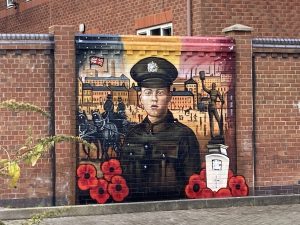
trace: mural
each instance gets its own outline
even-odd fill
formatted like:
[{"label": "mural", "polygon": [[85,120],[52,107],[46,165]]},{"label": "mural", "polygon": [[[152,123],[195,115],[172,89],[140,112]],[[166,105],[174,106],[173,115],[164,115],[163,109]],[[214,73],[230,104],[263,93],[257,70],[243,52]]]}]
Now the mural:
[{"label": "mural", "polygon": [[229,38],[114,36],[109,35],[77,35],[76,39],[77,63],[76,74],[78,82],[77,98],[78,110],[78,135],[83,139],[93,144],[96,150],[78,145],[77,170],[77,200],[78,204],[169,199],[241,196],[248,194],[248,187],[243,176],[233,176],[236,167],[234,85],[234,41]]}]

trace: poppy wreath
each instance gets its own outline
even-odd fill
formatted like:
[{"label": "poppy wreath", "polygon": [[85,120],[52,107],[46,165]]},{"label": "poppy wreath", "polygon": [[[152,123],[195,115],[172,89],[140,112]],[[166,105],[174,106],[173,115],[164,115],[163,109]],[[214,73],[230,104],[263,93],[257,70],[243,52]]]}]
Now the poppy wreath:
[{"label": "poppy wreath", "polygon": [[98,185],[98,181],[96,177],[97,173],[95,166],[90,164],[81,164],[77,169],[78,182],[78,186],[80,190],[87,190],[91,188],[95,187]]},{"label": "poppy wreath", "polygon": [[94,165],[90,164],[82,164],[77,168],[78,184],[79,189],[84,191],[89,190],[90,197],[98,203],[102,204],[106,203],[111,196],[114,201],[118,202],[122,202],[129,194],[129,190],[125,179],[121,176],[122,172],[121,166],[119,161],[115,159],[111,159],[105,162],[100,166],[103,174],[103,178],[97,178],[97,171]]},{"label": "poppy wreath", "polygon": [[249,193],[249,189],[244,177],[239,175],[235,176],[234,176],[233,172],[229,169],[228,174],[228,183],[226,188],[222,188],[215,192],[208,188],[207,189],[206,182],[206,169],[202,169],[199,174],[193,174],[189,179],[189,181],[185,188],[185,193],[188,199],[189,198],[216,198],[236,197],[247,196]]}]

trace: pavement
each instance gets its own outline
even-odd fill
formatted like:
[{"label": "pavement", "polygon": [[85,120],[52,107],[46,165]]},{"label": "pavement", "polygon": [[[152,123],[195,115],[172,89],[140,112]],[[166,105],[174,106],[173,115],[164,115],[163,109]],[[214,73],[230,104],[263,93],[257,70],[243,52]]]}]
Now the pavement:
[{"label": "pavement", "polygon": [[[156,224],[165,225],[169,224],[210,225],[265,225],[296,225],[300,224],[300,206],[299,195],[288,196],[254,197],[225,199],[203,200],[190,200],[186,201],[182,200],[174,201],[152,202],[103,205],[99,205],[56,207],[49,207],[52,211],[64,209],[64,212],[56,215],[56,218],[43,218],[41,223],[27,223],[29,224],[52,225],[52,224],[67,225],[90,225],[101,224],[110,225],[114,224],[121,225],[131,224],[151,225]],[[0,211],[0,218],[6,225],[20,225],[29,222],[29,211],[31,215],[40,211],[36,208],[31,208],[28,212],[24,209],[13,209]],[[49,210],[44,207],[42,212]],[[24,217],[24,219],[17,219],[17,217]]]},{"label": "pavement", "polygon": [[[202,209],[180,210],[170,211],[148,212],[138,213],[116,214],[92,216],[66,217],[46,219],[41,222],[41,225],[51,225],[55,224],[64,225],[78,225],[82,224],[87,225],[103,224],[108,225],[134,225],[132,224],[151,225],[157,224],[164,225],[179,224],[194,225],[198,224],[205,225],[216,225],[220,224],[225,225],[271,225],[295,225],[300,224],[300,204],[294,205],[283,205],[261,206],[247,206],[241,207],[219,208]],[[23,220],[14,220],[10,221],[3,221],[8,225],[20,225],[27,221]]]}]

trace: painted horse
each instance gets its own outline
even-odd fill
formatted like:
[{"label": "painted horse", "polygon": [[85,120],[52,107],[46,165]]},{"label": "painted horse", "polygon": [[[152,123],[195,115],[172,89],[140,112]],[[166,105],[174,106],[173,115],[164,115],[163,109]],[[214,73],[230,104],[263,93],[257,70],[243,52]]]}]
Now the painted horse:
[{"label": "painted horse", "polygon": [[92,118],[93,124],[97,129],[97,133],[99,134],[100,138],[102,152],[101,159],[109,159],[108,152],[108,151],[110,147],[114,150],[117,155],[117,157],[119,157],[121,152],[120,150],[119,139],[120,133],[119,133],[116,125],[110,121],[108,115],[105,119],[99,112],[96,111],[92,112]]},{"label": "painted horse", "polygon": [[[97,131],[97,127],[96,127],[92,124],[90,124],[85,113],[79,112],[78,114],[78,118],[77,122],[78,122],[79,133],[79,137],[84,140],[91,144],[93,144],[96,146],[97,150],[97,158],[99,158],[100,144],[101,139]],[[90,158],[90,148],[89,148],[84,145],[83,144],[82,148],[88,159]]]}]

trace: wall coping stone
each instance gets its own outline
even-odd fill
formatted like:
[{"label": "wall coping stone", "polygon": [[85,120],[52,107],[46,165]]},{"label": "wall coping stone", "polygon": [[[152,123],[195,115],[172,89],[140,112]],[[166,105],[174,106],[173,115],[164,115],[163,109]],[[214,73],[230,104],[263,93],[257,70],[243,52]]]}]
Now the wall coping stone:
[{"label": "wall coping stone", "polygon": [[54,35],[48,34],[0,34],[0,44],[54,44]]},{"label": "wall coping stone", "polygon": [[251,27],[240,24],[234,24],[234,25],[227,27],[222,30],[223,33],[226,33],[234,31],[238,31],[249,32],[253,31],[253,28]]},{"label": "wall coping stone", "polygon": [[256,48],[262,47],[265,48],[300,48],[300,39],[296,39],[280,38],[254,38],[252,41],[252,46]]}]

